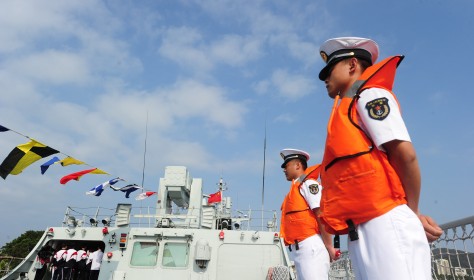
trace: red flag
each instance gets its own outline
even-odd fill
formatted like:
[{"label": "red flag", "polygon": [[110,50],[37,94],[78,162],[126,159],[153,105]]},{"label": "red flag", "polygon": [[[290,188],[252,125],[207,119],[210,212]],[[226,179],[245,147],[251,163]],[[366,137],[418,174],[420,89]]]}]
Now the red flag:
[{"label": "red flag", "polygon": [[85,170],[70,174],[65,176],[60,179],[60,183],[63,184],[65,184],[71,180],[74,180],[79,181],[79,180],[81,177],[82,176],[89,173],[98,174],[109,174],[97,168],[93,168],[91,169]]},{"label": "red flag", "polygon": [[138,195],[135,199],[138,200],[142,200],[147,198],[155,194],[157,194],[157,192],[153,192],[149,191],[147,192],[145,192]]},{"label": "red flag", "polygon": [[221,191],[219,191],[213,194],[210,194],[210,197],[208,199],[208,204],[221,202],[222,198],[221,195]]}]

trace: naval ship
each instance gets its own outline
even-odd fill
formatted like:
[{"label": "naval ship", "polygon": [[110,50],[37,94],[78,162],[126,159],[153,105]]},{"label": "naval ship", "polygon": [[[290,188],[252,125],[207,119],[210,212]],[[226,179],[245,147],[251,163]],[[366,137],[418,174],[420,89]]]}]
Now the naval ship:
[{"label": "naval ship", "polygon": [[[35,247],[19,265],[3,274],[2,280],[25,279],[34,279],[35,275],[34,263],[38,252],[46,245],[58,250],[62,244],[78,249],[81,245],[91,249],[100,247],[104,253],[99,272],[99,279],[176,279],[199,280],[273,280],[277,279],[296,280],[296,274],[291,260],[278,231],[278,216],[276,211],[272,211],[267,217],[255,215],[251,210],[241,211],[233,211],[231,198],[222,195],[217,203],[208,204],[208,195],[203,194],[203,183],[201,178],[192,178],[187,168],[183,166],[168,166],[159,182],[157,208],[135,211],[130,204],[118,204],[114,210],[100,207],[91,209],[68,207],[60,225],[47,228]],[[431,244],[432,250],[432,279],[453,279],[474,280],[474,216],[440,225],[444,231],[440,239]],[[355,280],[348,253],[344,251],[339,259],[331,263],[329,280]],[[221,194],[225,191],[225,182],[221,179],[217,185]],[[51,279],[51,274],[49,270],[43,279]],[[87,210],[93,210],[90,214]]]},{"label": "naval ship", "polygon": [[[191,280],[284,279],[296,279],[289,256],[282,240],[279,235],[276,210],[267,218],[262,229],[254,224],[261,217],[252,217],[252,210],[232,212],[232,198],[221,195],[219,202],[208,204],[208,197],[203,192],[203,183],[201,178],[192,178],[187,168],[183,166],[167,166],[159,183],[157,209],[134,214],[131,204],[120,204],[110,213],[111,209],[97,208],[91,213],[85,213],[86,209],[67,207],[62,224],[56,227],[48,227],[34,249],[20,264],[1,279],[5,280],[18,279],[35,279],[34,263],[39,250],[47,245],[59,250],[63,244],[76,249],[85,246],[94,250],[100,246],[104,254],[99,273],[99,279],[187,279]],[[226,183],[221,179],[218,184],[219,192],[224,193]],[[43,279],[51,279],[50,275],[46,275]]]}]

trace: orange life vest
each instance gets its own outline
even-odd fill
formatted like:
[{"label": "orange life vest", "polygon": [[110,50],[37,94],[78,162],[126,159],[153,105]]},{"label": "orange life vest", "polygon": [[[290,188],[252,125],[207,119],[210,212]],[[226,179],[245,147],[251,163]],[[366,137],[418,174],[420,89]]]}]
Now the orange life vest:
[{"label": "orange life vest", "polygon": [[347,221],[351,221],[356,225],[370,220],[387,212],[398,205],[406,204],[405,193],[401,182],[397,174],[389,162],[386,154],[375,147],[373,142],[367,134],[361,129],[357,115],[356,105],[359,95],[364,89],[376,87],[385,89],[391,92],[393,85],[396,69],[404,56],[392,56],[366,69],[349,91],[340,101],[336,98],[328,125],[327,137],[321,172],[321,182],[324,187],[320,210],[322,221],[325,225],[328,232],[335,234],[345,234],[349,231]]},{"label": "orange life vest", "polygon": [[299,242],[311,236],[319,233],[319,229],[315,214],[313,212],[300,192],[300,188],[306,179],[318,179],[321,165],[318,164],[307,168],[304,174],[297,180],[293,180],[289,193],[286,196],[281,207],[282,212],[281,217],[280,235],[284,240],[286,245],[294,244],[296,240]]}]

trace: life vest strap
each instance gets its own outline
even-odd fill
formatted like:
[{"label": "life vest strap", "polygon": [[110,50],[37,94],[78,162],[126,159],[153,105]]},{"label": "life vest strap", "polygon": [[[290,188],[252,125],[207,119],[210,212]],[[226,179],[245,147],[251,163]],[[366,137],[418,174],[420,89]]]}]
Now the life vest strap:
[{"label": "life vest strap", "polygon": [[354,223],[351,219],[347,219],[346,222],[348,226],[349,231],[349,235],[350,241],[355,241],[359,239],[358,233],[356,228],[355,227]]},{"label": "life vest strap", "polygon": [[[294,240],[295,250],[299,250],[299,245],[298,240]],[[292,251],[292,244],[288,245],[288,248],[291,253]]]},{"label": "life vest strap", "polygon": [[299,183],[300,181],[301,183],[301,184],[305,181],[307,176],[309,176],[307,174],[303,174],[297,179]]},{"label": "life vest strap", "polygon": [[340,239],[339,234],[335,234],[334,236],[333,243],[335,249],[340,249]]}]

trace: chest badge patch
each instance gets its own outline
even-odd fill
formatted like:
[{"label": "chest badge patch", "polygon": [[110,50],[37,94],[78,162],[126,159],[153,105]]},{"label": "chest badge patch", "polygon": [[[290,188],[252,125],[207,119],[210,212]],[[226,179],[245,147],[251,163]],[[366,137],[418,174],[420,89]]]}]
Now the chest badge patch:
[{"label": "chest badge patch", "polygon": [[365,107],[368,111],[369,117],[375,120],[383,120],[389,115],[390,111],[390,109],[387,98],[383,97],[383,98],[374,99],[374,100],[367,102]]},{"label": "chest badge patch", "polygon": [[310,193],[314,195],[318,194],[319,190],[319,185],[317,184],[313,184],[308,186]]}]

